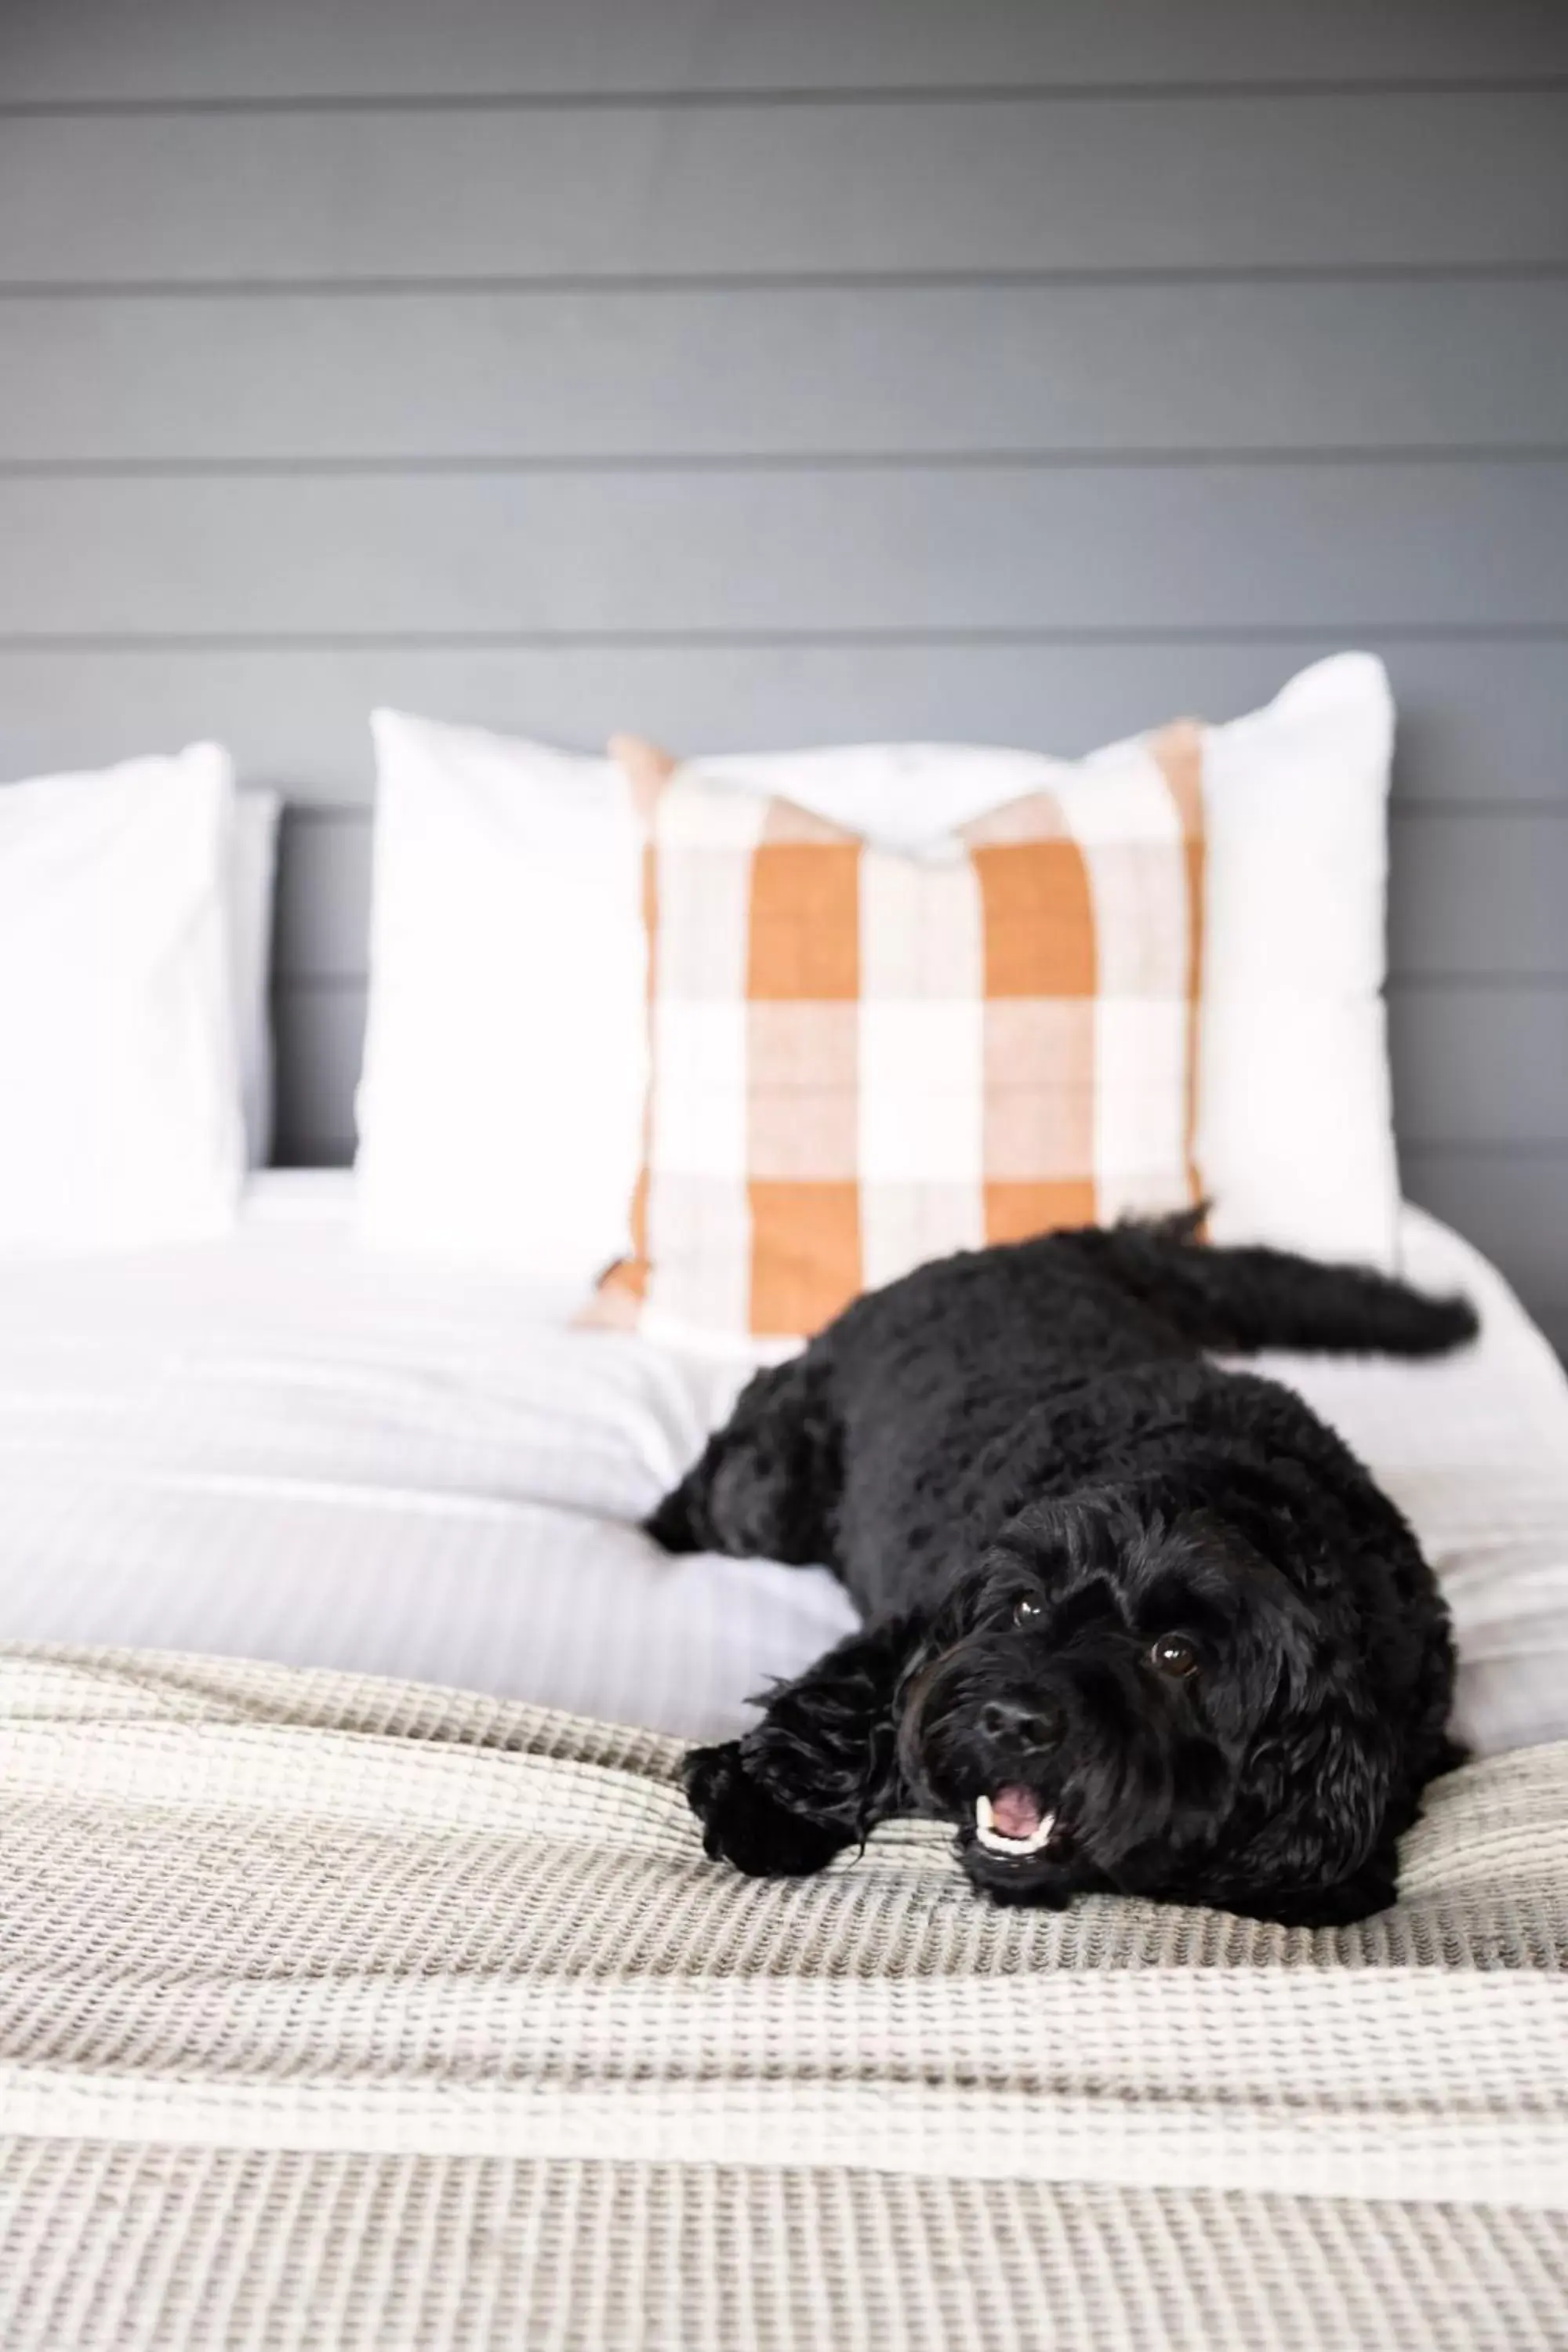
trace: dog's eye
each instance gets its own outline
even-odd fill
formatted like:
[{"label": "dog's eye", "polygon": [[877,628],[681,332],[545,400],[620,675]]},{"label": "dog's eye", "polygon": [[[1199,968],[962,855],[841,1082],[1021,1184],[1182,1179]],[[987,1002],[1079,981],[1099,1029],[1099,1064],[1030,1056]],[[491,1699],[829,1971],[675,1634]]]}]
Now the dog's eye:
[{"label": "dog's eye", "polygon": [[1024,1595],[1015,1604],[1013,1614],[1015,1623],[1021,1626],[1037,1620],[1043,1614],[1043,1603],[1038,1599]]},{"label": "dog's eye", "polygon": [[1180,1634],[1165,1634],[1153,1643],[1150,1654],[1151,1663],[1158,1672],[1173,1679],[1185,1678],[1195,1671],[1198,1664],[1196,1650],[1191,1642]]}]

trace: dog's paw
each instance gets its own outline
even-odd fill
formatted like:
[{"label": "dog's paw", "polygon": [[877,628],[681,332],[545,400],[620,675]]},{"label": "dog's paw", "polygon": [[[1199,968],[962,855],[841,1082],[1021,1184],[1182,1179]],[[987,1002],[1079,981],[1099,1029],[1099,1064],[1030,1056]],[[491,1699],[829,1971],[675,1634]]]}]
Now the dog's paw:
[{"label": "dog's paw", "polygon": [[745,1768],[739,1741],[692,1749],[684,1760],[683,1774],[688,1801],[703,1827],[705,1853],[752,1876],[802,1876],[818,1872],[849,1842],[842,1832],[789,1811]]},{"label": "dog's paw", "polygon": [[690,1553],[701,1549],[692,1525],[686,1487],[685,1482],[668,1492],[642,1522],[643,1528],[656,1545],[667,1553],[676,1555]]}]

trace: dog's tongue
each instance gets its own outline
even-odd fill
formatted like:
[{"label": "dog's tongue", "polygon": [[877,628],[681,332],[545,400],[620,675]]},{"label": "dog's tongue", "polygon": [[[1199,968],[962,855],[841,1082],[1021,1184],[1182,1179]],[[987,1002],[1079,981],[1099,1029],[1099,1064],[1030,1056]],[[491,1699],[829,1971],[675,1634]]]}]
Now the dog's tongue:
[{"label": "dog's tongue", "polygon": [[1022,1785],[1007,1784],[993,1790],[990,1800],[993,1822],[995,1830],[1005,1837],[1021,1840],[1030,1837],[1040,1828],[1044,1816],[1042,1806],[1032,1791]]}]

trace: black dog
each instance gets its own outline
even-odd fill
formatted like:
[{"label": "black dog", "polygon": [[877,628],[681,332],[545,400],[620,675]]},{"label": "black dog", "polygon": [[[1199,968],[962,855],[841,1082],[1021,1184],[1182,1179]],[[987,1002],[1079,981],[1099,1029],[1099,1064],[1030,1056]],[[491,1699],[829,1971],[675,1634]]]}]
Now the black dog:
[{"label": "black dog", "polygon": [[895,1813],[951,1818],[969,1877],[1000,1900],[1058,1906],[1083,1888],[1112,1889],[1311,1926],[1350,1921],[1393,1901],[1398,1838],[1415,1818],[1424,1784],[1460,1759],[1446,1735],[1455,1665],[1447,1612],[1410,1528],[1349,1451],[1288,1388],[1209,1364],[1199,1351],[1289,1348],[1433,1355],[1474,1335],[1468,1302],[1425,1297],[1384,1276],[1266,1250],[1202,1247],[1192,1219],[1066,1233],[937,1262],[856,1303],[795,1359],[753,1379],[695,1467],[647,1522],[661,1546],[831,1566],[861,1609],[866,1627],[769,1696],[763,1719],[740,1740],[691,1752],[685,1779],[710,1853],[754,1875],[810,1874]]}]

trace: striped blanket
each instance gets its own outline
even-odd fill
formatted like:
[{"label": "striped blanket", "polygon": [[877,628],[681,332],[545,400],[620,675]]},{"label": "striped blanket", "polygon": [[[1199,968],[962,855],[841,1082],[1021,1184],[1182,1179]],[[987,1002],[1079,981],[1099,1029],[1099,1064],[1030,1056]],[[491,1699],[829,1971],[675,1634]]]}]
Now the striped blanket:
[{"label": "striped blanket", "polygon": [[900,1825],[811,1883],[753,1885],[704,1862],[663,1738],[432,1687],[141,1653],[10,1650],[0,1656],[0,2342],[11,2352],[120,2347],[960,2347],[1564,2345],[1568,2334],[1568,1744],[1495,1758],[1441,1782],[1407,1850],[1399,1907],[1353,1928],[1317,1934],[1097,1897],[1058,1916],[989,1908],[970,1893],[933,1827]]}]

